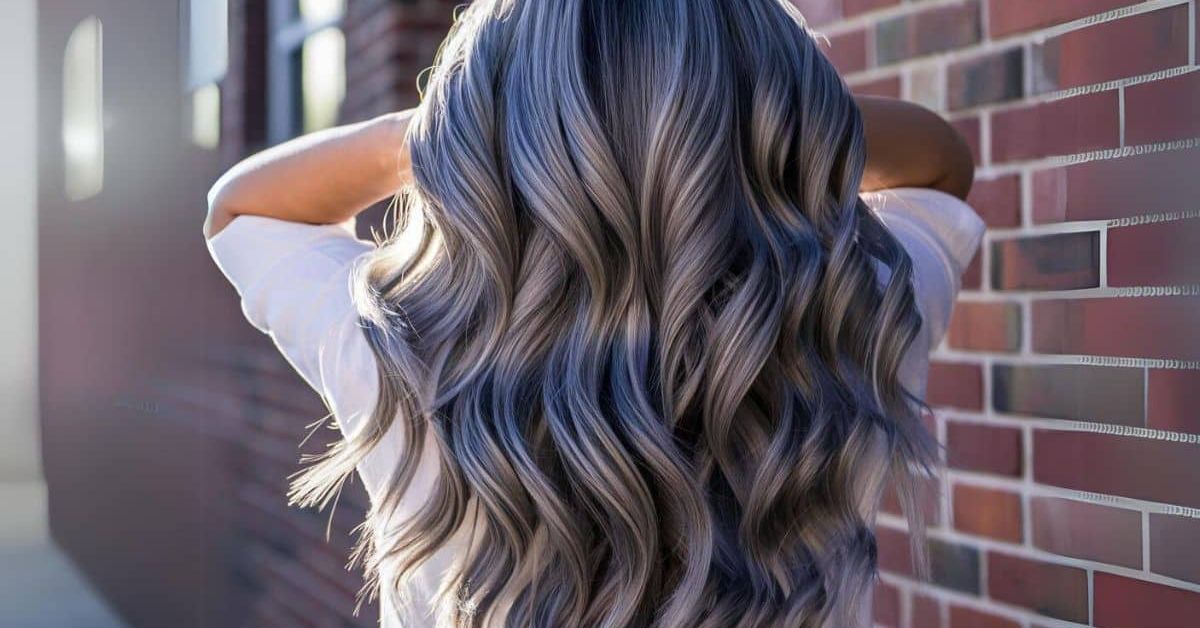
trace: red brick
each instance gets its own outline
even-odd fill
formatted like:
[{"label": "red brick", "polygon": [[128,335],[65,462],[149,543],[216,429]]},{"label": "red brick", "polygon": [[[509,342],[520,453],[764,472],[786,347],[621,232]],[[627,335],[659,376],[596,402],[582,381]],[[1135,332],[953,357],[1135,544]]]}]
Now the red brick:
[{"label": "red brick", "polygon": [[1037,613],[1068,621],[1088,623],[1088,590],[1087,573],[1083,569],[990,551],[988,555],[988,595],[993,599],[1030,609]]},{"label": "red brick", "polygon": [[947,406],[964,409],[978,410],[982,409],[982,369],[978,364],[939,362],[930,363],[927,388],[927,402],[934,406]]},{"label": "red brick", "polygon": [[1015,227],[1020,225],[1021,188],[1019,175],[1013,174],[987,179],[976,179],[966,200],[974,208],[990,227]]},{"label": "red brick", "polygon": [[1071,300],[1062,299],[1033,302],[1033,350],[1039,353],[1133,357],[1188,360],[1200,360],[1200,334],[1196,333],[1195,322],[1200,319],[1200,296],[1164,296],[1160,297],[1128,297],[1094,298]]},{"label": "red brick", "polygon": [[1096,287],[1100,285],[1100,275],[1099,231],[1088,231],[1002,239],[992,241],[992,254],[991,279],[993,288],[1000,290],[1064,290]]},{"label": "red brick", "polygon": [[980,247],[972,258],[964,272],[962,278],[962,288],[965,290],[978,290],[982,288],[982,259],[984,247]]},{"label": "red brick", "polygon": [[1034,222],[1093,220],[1118,218],[1173,211],[1193,207],[1196,198],[1200,198],[1200,178],[1194,175],[1200,168],[1200,149],[1151,153],[1115,159],[1094,161],[1035,173],[1033,185],[1034,195]]},{"label": "red brick", "polygon": [[1020,628],[1020,624],[1010,619],[968,607],[955,604],[950,606],[950,623],[949,628]]},{"label": "red brick", "polygon": [[1200,445],[1189,443],[1079,431],[1061,431],[1036,429],[1034,433],[1033,456],[1034,481],[1060,487],[1191,507],[1200,507],[1200,493],[1194,489],[1200,479]]},{"label": "red brick", "polygon": [[1187,5],[1179,5],[1095,25],[1068,32],[1034,47],[1034,64],[1035,92],[1039,93],[1098,83],[1151,73],[1160,70],[1187,65],[1189,53],[1189,9]]},{"label": "red brick", "polygon": [[1057,554],[1138,569],[1142,567],[1142,539],[1141,514],[1136,511],[1111,507],[1074,500],[1045,496],[1033,496],[1030,501],[1033,544],[1038,548]]},{"label": "red brick", "polygon": [[883,526],[876,526],[875,531],[878,553],[878,564],[880,570],[903,576],[912,576],[914,572],[912,564],[913,560],[909,536],[906,532]]},{"label": "red brick", "polygon": [[948,344],[952,347],[966,350],[1011,352],[1019,349],[1021,340],[1021,313],[1020,304],[1012,302],[964,302],[955,304],[948,330]]},{"label": "red brick", "polygon": [[1193,114],[1200,109],[1200,72],[1192,72],[1179,76],[1157,80],[1127,87],[1125,91],[1125,140],[1128,145],[1135,145],[1169,141],[1179,139],[1200,137],[1200,117]]},{"label": "red brick", "polygon": [[1120,7],[1135,4],[1141,0],[1004,0],[989,3],[989,22],[990,32],[993,37],[998,37],[1040,29],[1096,14]]},{"label": "red brick", "polygon": [[998,412],[1053,418],[1099,422],[1137,427],[1145,427],[1145,376],[1143,368],[1102,366],[1078,364],[993,364],[993,408]]},{"label": "red brick", "polygon": [[843,0],[843,10],[846,17],[849,17],[875,10],[900,4],[900,0]]},{"label": "red brick", "polygon": [[1177,579],[1200,583],[1200,545],[1197,541],[1200,537],[1200,519],[1159,513],[1149,513],[1149,565],[1150,571]]},{"label": "red brick", "polygon": [[866,30],[859,29],[830,37],[827,46],[822,40],[821,47],[840,74],[849,74],[864,70],[867,66],[867,43]]},{"label": "red brick", "polygon": [[936,7],[887,19],[876,25],[876,51],[878,63],[882,65],[917,57],[959,48],[978,42],[981,38],[981,26],[978,0],[964,0],[956,4]]},{"label": "red brick", "polygon": [[838,0],[790,0],[799,9],[805,20],[810,26],[822,26],[838,20],[842,17],[842,2]]},{"label": "red brick", "polygon": [[1179,628],[1192,623],[1200,614],[1200,593],[1185,590],[1097,571],[1094,575],[1094,590],[1095,604],[1093,625],[1099,628]]},{"label": "red brick", "polygon": [[[981,146],[981,135],[980,120],[978,116],[972,115],[973,116],[962,117],[950,120],[950,123],[963,139],[971,151],[974,162],[977,166],[982,163]],[[975,188],[979,187],[980,181],[976,180],[971,192],[975,194]]]},{"label": "red brick", "polygon": [[966,533],[998,540],[1019,543],[1022,538],[1022,509],[1020,495],[1009,491],[959,484],[954,486],[953,499],[953,516],[955,529]]},{"label": "red brick", "polygon": [[911,599],[910,612],[910,625],[914,628],[941,628],[941,608],[938,600],[930,596],[914,592]]},{"label": "red brick", "polygon": [[873,617],[876,624],[890,628],[900,628],[900,593],[898,589],[881,581],[876,581],[874,588]]},{"label": "red brick", "polygon": [[1149,427],[1167,431],[1200,434],[1200,371],[1178,369],[1150,369],[1148,375],[1148,394],[1147,411]]},{"label": "red brick", "polygon": [[954,62],[947,67],[947,106],[952,111],[988,104],[1004,102],[1020,99],[1023,95],[1024,75],[1024,54],[1021,48],[1014,48],[1002,52],[992,53]]},{"label": "red brick", "polygon": [[1108,233],[1108,283],[1112,286],[1140,286],[1200,283],[1200,217],[1190,219],[1158,222],[1110,229]]},{"label": "red brick", "polygon": [[947,465],[952,468],[1014,477],[1021,476],[1023,459],[1021,431],[1015,428],[970,423],[948,420],[947,425]]},{"label": "red brick", "polygon": [[901,93],[901,86],[899,76],[889,76],[868,81],[850,82],[852,92],[856,94],[863,95],[899,98]]},{"label": "red brick", "polygon": [[1086,151],[1120,147],[1120,108],[1118,90],[1108,91],[1084,95],[998,112],[992,117],[992,160],[997,163],[1086,152]]}]

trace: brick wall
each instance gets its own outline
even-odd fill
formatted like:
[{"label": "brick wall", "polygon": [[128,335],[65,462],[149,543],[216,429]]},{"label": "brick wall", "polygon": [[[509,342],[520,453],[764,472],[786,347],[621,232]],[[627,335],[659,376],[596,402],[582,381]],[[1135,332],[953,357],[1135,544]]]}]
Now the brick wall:
[{"label": "brick wall", "polygon": [[950,330],[931,367],[930,395],[949,464],[931,535],[933,583],[919,583],[910,576],[903,521],[892,504],[878,526],[883,577],[876,595],[876,620],[880,625],[917,628],[1104,626],[1142,628],[1197,625],[1200,608],[1200,276],[1200,146],[1200,72],[1196,72],[1196,6],[1187,0],[795,0],[811,21],[829,37],[829,55],[856,91],[903,97],[941,110],[968,139],[977,160],[977,182],[970,199],[991,228],[970,270]]}]

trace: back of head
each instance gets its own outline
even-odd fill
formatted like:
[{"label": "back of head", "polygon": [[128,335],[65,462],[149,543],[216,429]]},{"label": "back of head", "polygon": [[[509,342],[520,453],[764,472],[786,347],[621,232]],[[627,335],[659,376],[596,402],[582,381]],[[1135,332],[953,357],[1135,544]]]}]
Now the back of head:
[{"label": "back of head", "polygon": [[[339,447],[300,483],[300,492],[314,497],[334,486],[396,424],[410,443],[432,442],[439,461],[439,483],[414,517],[390,517],[416,471],[416,447],[398,466],[390,492],[371,515],[377,533],[362,548],[370,572],[391,566],[401,580],[464,525],[472,526],[470,544],[445,582],[448,616],[455,625],[572,626],[849,626],[875,571],[873,508],[890,471],[919,537],[914,471],[934,461],[934,447],[896,373],[919,328],[907,256],[857,196],[864,163],[862,124],[853,100],[794,9],[785,0],[477,0],[461,13],[442,50],[409,133],[415,185],[402,209],[402,227],[422,237],[415,253],[386,242],[366,269],[362,307],[367,337],[380,363],[381,394],[369,431]],[[401,589],[400,580],[381,583],[385,592]]]}]

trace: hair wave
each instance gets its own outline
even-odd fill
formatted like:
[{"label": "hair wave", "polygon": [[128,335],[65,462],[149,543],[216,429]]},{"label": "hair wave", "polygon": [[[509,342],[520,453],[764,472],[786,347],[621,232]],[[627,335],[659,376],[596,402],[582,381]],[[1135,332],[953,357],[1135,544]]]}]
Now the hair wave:
[{"label": "hair wave", "polygon": [[[415,183],[402,199],[396,229],[369,258],[358,285],[364,333],[379,363],[380,394],[366,431],[340,442],[297,479],[292,495],[302,505],[325,505],[366,454],[395,426],[406,443],[426,443],[437,460],[438,481],[417,510],[398,517],[400,500],[414,479],[422,449],[410,446],[369,515],[358,549],[373,586],[395,595],[416,568],[463,529],[470,539],[443,584],[444,622],[457,626],[850,626],[876,572],[873,512],[886,480],[894,478],[923,571],[920,477],[937,461],[937,444],[919,420],[923,403],[898,382],[899,364],[922,326],[912,290],[910,258],[858,196],[865,155],[861,116],[850,94],[795,8],[781,0],[477,0],[457,16],[408,131]],[[402,245],[400,234],[416,235],[416,247]]]}]

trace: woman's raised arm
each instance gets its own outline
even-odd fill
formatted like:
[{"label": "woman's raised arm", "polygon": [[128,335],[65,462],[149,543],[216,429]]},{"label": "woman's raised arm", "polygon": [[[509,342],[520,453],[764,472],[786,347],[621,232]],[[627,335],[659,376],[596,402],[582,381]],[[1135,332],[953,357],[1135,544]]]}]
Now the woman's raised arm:
[{"label": "woman's raised arm", "polygon": [[866,139],[866,167],[861,187],[863,191],[900,187],[920,187],[936,189],[965,200],[974,178],[974,162],[969,148],[955,129],[937,114],[919,105],[895,99],[856,95],[856,101],[862,114]]},{"label": "woman's raised arm", "polygon": [[365,121],[324,130],[293,139],[244,159],[219,178],[208,193],[208,214],[203,228],[205,237],[211,238],[239,215],[250,214],[312,224],[339,223],[397,192],[411,177],[411,168],[405,144],[406,133],[412,109]]}]

